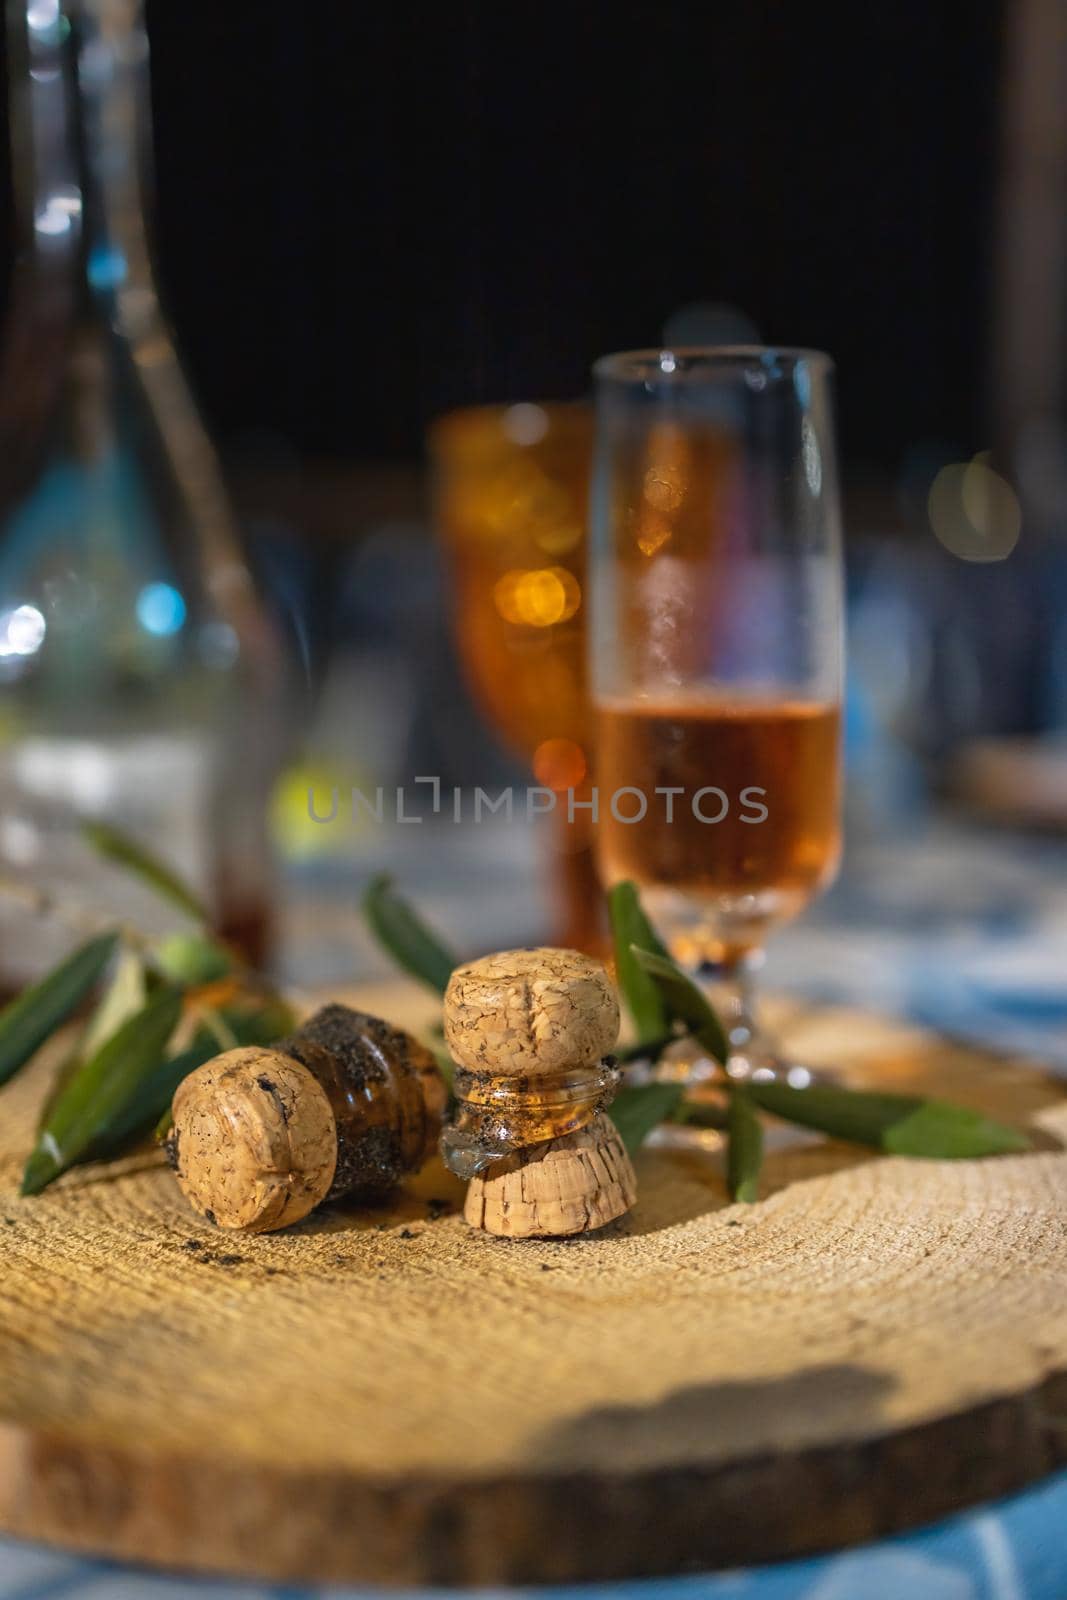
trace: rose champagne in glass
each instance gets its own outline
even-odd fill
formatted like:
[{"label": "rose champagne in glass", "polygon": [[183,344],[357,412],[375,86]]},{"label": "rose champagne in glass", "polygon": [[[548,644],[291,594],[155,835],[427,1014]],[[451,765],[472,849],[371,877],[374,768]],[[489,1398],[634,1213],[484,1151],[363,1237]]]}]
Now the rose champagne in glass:
[{"label": "rose champagne in glass", "polygon": [[[631,878],[672,953],[695,973],[715,972],[726,985],[732,1076],[774,1073],[781,1067],[756,1025],[752,982],[769,932],[796,915],[834,878],[840,851],[840,711],[843,649],[840,529],[828,358],[816,352],[750,347],[644,352],[607,357],[597,365],[597,427],[592,526],[592,687],[597,720],[598,856],[607,883]],[[694,1077],[711,1071],[710,1062],[688,1067]]]}]

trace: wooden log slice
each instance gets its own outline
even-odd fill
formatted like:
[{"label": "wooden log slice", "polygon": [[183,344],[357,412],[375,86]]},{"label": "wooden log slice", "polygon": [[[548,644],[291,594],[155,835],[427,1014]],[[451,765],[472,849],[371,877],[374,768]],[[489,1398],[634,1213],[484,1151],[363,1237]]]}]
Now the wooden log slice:
[{"label": "wooden log slice", "polygon": [[[833,1143],[772,1154],[760,1204],[729,1206],[717,1155],[640,1154],[638,1204],[628,1217],[591,1236],[555,1241],[492,1238],[463,1224],[463,1188],[435,1164],[394,1204],[372,1211],[332,1205],[286,1232],[235,1239],[195,1216],[155,1154],[73,1174],[38,1199],[17,1199],[17,1180],[48,1073],[45,1062],[5,1091],[0,1129],[0,1527],[11,1533],[117,1557],[295,1581],[472,1584],[622,1578],[771,1560],[880,1536],[1022,1486],[1067,1457],[1067,1119],[1062,1086],[1033,1070],[854,1013],[795,1014],[786,1036],[796,1055],[894,1089],[924,1088],[1037,1128],[1040,1147],[1026,1155],[959,1163],[878,1159]],[[396,992],[361,998],[372,1010],[415,1023]]]}]

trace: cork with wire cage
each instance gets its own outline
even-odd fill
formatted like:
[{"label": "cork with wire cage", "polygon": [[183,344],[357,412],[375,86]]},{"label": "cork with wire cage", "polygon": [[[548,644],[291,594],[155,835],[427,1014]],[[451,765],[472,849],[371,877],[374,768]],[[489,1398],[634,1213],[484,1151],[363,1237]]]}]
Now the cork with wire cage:
[{"label": "cork with wire cage", "polygon": [[619,1005],[614,987],[602,964],[576,951],[541,948],[498,953],[455,969],[444,999],[445,1038],[456,1065],[457,1115],[443,1138],[443,1152],[450,1169],[469,1180],[464,1215],[472,1226],[494,1234],[513,1237],[563,1236],[595,1230],[625,1214],[636,1200],[636,1182],[631,1161],[606,1110],[618,1080],[610,1054],[619,1030]]}]

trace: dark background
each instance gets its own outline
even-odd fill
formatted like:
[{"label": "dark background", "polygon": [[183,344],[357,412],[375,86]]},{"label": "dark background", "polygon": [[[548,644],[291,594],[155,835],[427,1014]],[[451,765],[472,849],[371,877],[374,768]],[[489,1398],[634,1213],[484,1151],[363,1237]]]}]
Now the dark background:
[{"label": "dark background", "polygon": [[1000,60],[1000,6],[901,0],[891,6],[748,4],[361,4],[150,0],[161,279],[202,404],[223,445],[365,460],[416,457],[426,420],[454,403],[580,394],[598,352],[659,341],[664,318],[689,300],[726,300],[749,314],[766,340],[824,346],[838,358],[844,458],[851,466],[895,473],[906,450],[931,439],[966,452],[985,446],[986,324]]}]

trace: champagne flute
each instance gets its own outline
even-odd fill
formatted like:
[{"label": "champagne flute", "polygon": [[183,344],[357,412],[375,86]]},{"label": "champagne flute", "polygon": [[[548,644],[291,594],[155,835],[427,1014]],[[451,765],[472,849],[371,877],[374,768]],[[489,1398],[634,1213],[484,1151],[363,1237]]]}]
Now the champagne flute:
[{"label": "champagne flute", "polygon": [[[843,660],[843,597],[840,525],[829,358],[816,351],[752,346],[631,352],[605,357],[596,364],[597,416],[591,526],[591,685],[597,723],[598,859],[606,882],[632,879],[674,956],[696,974],[714,972],[724,986],[731,1052],[726,1071],[738,1079],[786,1074],[793,1083],[809,1081],[805,1068],[784,1068],[756,1025],[754,983],[768,933],[797,914],[834,878],[840,854],[840,718]],[[716,1070],[710,1061],[691,1059],[672,1073],[695,1082]]]}]

